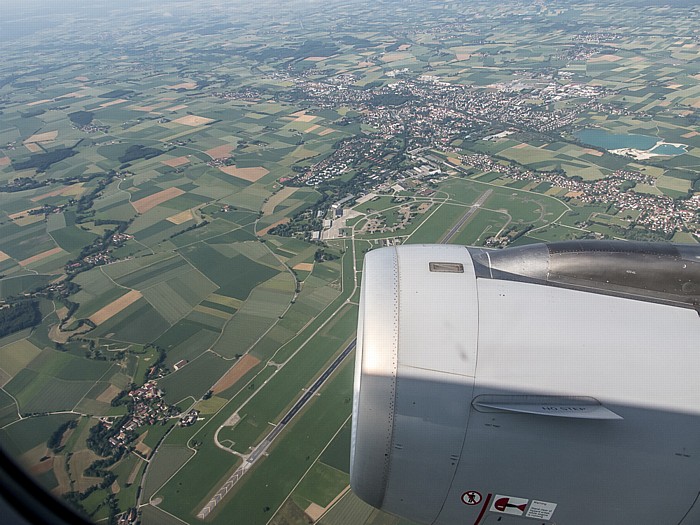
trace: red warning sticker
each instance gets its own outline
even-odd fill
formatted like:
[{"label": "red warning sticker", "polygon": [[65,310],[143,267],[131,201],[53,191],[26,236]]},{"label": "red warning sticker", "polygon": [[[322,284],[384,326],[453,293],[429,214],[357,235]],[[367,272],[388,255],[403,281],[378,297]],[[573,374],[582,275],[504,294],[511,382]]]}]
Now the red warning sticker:
[{"label": "red warning sticker", "polygon": [[482,495],[477,491],[471,490],[463,493],[461,498],[463,503],[470,506],[479,504],[482,499]]},{"label": "red warning sticker", "polygon": [[529,502],[529,499],[520,498],[511,496],[501,495],[496,495],[489,511],[518,516],[523,516]]}]

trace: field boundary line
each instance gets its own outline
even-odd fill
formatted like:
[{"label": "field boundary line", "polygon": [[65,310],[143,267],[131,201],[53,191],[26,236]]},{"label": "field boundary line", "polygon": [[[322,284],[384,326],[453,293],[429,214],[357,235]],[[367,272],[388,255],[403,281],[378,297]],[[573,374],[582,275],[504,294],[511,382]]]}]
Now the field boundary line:
[{"label": "field boundary line", "polygon": [[[267,522],[266,525],[269,525],[280,510],[291,496],[294,491],[301,483],[313,467],[315,463],[319,462],[321,456],[330,445],[335,438],[343,429],[352,416],[352,412],[344,421],[341,425],[311,464],[281,503]],[[325,463],[321,462],[325,465]]]},{"label": "field boundary line", "polygon": [[[105,376],[105,375],[113,369],[116,363],[112,363],[108,368],[98,379],[94,381],[92,387],[86,391],[86,392],[75,405],[74,405],[72,410],[74,410],[75,412],[76,407],[84,400],[87,395]],[[108,384],[111,385],[111,383]],[[56,378],[59,379],[61,378]]]}]

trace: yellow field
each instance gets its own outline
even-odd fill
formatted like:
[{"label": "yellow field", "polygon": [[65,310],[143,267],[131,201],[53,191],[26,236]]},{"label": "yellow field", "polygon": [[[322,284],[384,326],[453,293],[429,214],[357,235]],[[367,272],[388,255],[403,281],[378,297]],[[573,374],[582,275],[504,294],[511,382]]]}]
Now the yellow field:
[{"label": "yellow field", "polygon": [[234,166],[223,166],[218,168],[223,172],[229,175],[251,182],[255,182],[269,173],[268,170],[263,167],[238,168]]},{"label": "yellow field", "polygon": [[62,195],[68,195],[75,196],[80,194],[84,192],[83,183],[77,183],[71,186],[67,186],[36,196],[31,198],[30,201],[35,202],[51,197]]},{"label": "yellow field", "polygon": [[410,59],[416,59],[412,54],[405,52],[392,52],[390,53],[386,53],[382,58],[382,62],[392,62],[405,60]]},{"label": "yellow field", "polygon": [[221,397],[214,396],[210,398],[205,400],[200,400],[194,407],[203,414],[214,414],[220,410],[228,401],[228,400]]},{"label": "yellow field", "polygon": [[263,229],[256,232],[256,235],[259,236],[265,235],[268,231],[281,224],[284,224],[291,221],[290,220],[289,218],[285,218],[272,224]]},{"label": "yellow field", "polygon": [[214,308],[207,307],[202,305],[198,305],[194,307],[194,311],[196,311],[208,315],[222,319],[228,319],[232,315],[228,313]]},{"label": "yellow field", "polygon": [[166,89],[174,89],[172,90],[181,89],[185,89],[189,90],[194,89],[198,86],[196,82],[184,82],[182,83],[166,87],[168,88]]},{"label": "yellow field", "polygon": [[589,59],[588,62],[614,62],[618,61],[622,59],[623,58],[615,55],[605,54],[607,55],[603,55]]},{"label": "yellow field", "polygon": [[115,105],[123,103],[128,101],[125,99],[116,99],[111,101],[100,104],[99,108],[106,108]]},{"label": "yellow field", "polygon": [[146,112],[150,112],[156,109],[156,106],[148,106],[132,105],[127,108],[135,111]]},{"label": "yellow field", "polygon": [[137,438],[134,444],[134,448],[145,458],[148,459],[152,451],[150,447],[143,442],[150,431],[147,430]]},{"label": "yellow field", "polygon": [[8,374],[10,378],[14,376],[29,365],[29,363],[41,353],[41,350],[26,339],[22,339],[8,344],[4,346],[0,349],[0,368]]},{"label": "yellow field", "polygon": [[142,293],[136,290],[132,290],[127,293],[106,306],[99,310],[89,318],[95,325],[99,325],[128,307],[142,297]]},{"label": "yellow field", "polygon": [[317,118],[319,118],[313,115],[308,115],[304,114],[306,115],[301,115],[295,118],[294,122],[298,122],[305,123],[311,122]]},{"label": "yellow field", "polygon": [[75,91],[61,96],[56,99],[59,100],[69,98],[83,98],[87,96],[88,96],[88,94],[80,90],[79,91]]},{"label": "yellow field", "polygon": [[52,141],[56,139],[58,135],[58,131],[51,131],[47,132],[33,135],[24,141],[25,146],[28,143],[45,142]]},{"label": "yellow field", "polygon": [[109,403],[120,393],[120,389],[114,385],[110,384],[96,399],[97,401],[105,403]]},{"label": "yellow field", "polygon": [[58,482],[58,486],[51,493],[58,496],[70,491],[70,479],[66,470],[65,459],[65,455],[58,455],[54,457],[53,468],[56,479]]},{"label": "yellow field", "polygon": [[80,195],[85,192],[84,183],[80,182],[82,183],[77,183],[70,186],[65,187],[62,192],[62,195],[67,196],[76,196]]},{"label": "yellow field", "polygon": [[71,471],[76,479],[76,484],[75,489],[81,491],[81,492],[86,490],[91,486],[98,484],[103,480],[99,477],[92,477],[84,476],[83,471],[100,457],[89,449],[84,449],[78,451],[73,454],[70,461],[71,467]]},{"label": "yellow field", "polygon": [[175,187],[171,187],[154,194],[131,203],[135,210],[139,213],[144,213],[155,207],[176,197],[185,193],[183,190]]},{"label": "yellow field", "polygon": [[285,186],[285,187],[270,197],[267,202],[263,204],[262,211],[263,215],[268,215],[273,213],[275,208],[298,190],[298,188],[296,187]]},{"label": "yellow field", "polygon": [[244,302],[239,299],[237,299],[226,296],[220,295],[214,293],[207,297],[207,301],[238,309],[239,309]]},{"label": "yellow field", "polygon": [[304,511],[305,514],[311,521],[313,523],[319,520],[325,511],[325,508],[317,504],[312,502]]},{"label": "yellow field", "polygon": [[305,271],[309,271],[309,272],[313,270],[314,264],[312,263],[299,263],[292,267],[295,270]]},{"label": "yellow field", "polygon": [[214,122],[214,119],[193,115],[188,115],[174,120],[172,122],[188,126],[194,127]]},{"label": "yellow field", "polygon": [[19,261],[20,266],[27,266],[34,263],[42,260],[53,255],[63,252],[63,250],[59,247],[57,247],[46,251],[23,260]]},{"label": "yellow field", "polygon": [[194,219],[194,216],[192,210],[186,210],[184,211],[169,217],[165,219],[174,224],[178,225],[188,221]]},{"label": "yellow field", "polygon": [[44,221],[44,215],[43,214],[39,215],[28,215],[24,217],[19,218],[14,221],[16,225],[22,227],[39,222]]},{"label": "yellow field", "polygon": [[31,198],[30,201],[35,202],[36,202],[43,199],[56,196],[61,195],[65,188],[61,188],[54,190]]},{"label": "yellow field", "polygon": [[135,465],[126,482],[128,484],[133,484],[135,480],[139,470],[142,463],[142,461],[138,461]]}]

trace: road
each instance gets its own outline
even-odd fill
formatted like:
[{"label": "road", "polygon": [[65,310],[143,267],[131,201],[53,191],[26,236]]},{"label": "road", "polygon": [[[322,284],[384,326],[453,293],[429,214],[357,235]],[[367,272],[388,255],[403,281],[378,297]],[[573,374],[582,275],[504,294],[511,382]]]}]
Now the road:
[{"label": "road", "polygon": [[[274,428],[253,450],[204,507],[200,511],[197,516],[200,519],[205,519],[252,466],[258,460],[265,454],[274,440],[313,396],[339,365],[356,346],[356,340],[353,340],[304,393]],[[440,241],[445,245],[459,230],[474,213],[481,207],[494,190],[490,189],[482,194]]]},{"label": "road", "polygon": [[316,393],[333,372],[352,351],[355,347],[357,340],[353,340],[346,347],[305,392],[275,427],[254,449],[243,462],[221,487],[208,503],[201,509],[197,516],[200,520],[206,518],[218,504],[260,457],[264,455],[276,437],[281,433],[284,428]]},{"label": "road", "polygon": [[485,202],[493,192],[493,190],[489,189],[482,194],[466,212],[461,218],[443,237],[441,241],[442,244],[447,244],[451,239],[469,219]]}]

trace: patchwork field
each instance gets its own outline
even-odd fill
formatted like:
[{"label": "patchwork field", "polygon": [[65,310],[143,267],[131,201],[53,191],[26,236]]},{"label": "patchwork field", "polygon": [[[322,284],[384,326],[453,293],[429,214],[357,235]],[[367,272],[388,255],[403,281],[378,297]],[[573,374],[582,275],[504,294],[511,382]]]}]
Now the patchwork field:
[{"label": "patchwork field", "polygon": [[90,319],[95,325],[100,325],[125,309],[135,302],[139,300],[142,296],[141,292],[135,290],[131,290],[123,295],[123,296],[104,307],[91,316]]},{"label": "patchwork field", "polygon": [[185,193],[182,189],[173,187],[161,191],[133,202],[132,205],[137,212],[143,214],[159,205]]},{"label": "patchwork field", "polygon": [[[0,312],[17,301],[36,307],[36,324],[0,338],[0,446],[18,458],[54,494],[82,491],[74,498],[94,521],[108,523],[112,507],[121,512],[136,505],[139,488],[143,524],[196,523],[198,512],[242,459],[266,434],[343,346],[354,338],[364,253],[385,246],[442,241],[496,248],[563,239],[611,238],[696,243],[699,238],[700,150],[696,6],[525,4],[408,2],[394,9],[366,2],[283,3],[274,6],[213,4],[184,2],[165,13],[146,3],[137,10],[77,8],[71,4],[7,6],[0,21],[4,76],[0,88]],[[373,510],[348,492],[352,367],[349,358],[205,521],[211,523],[362,525],[411,525]],[[104,438],[111,424],[123,429],[135,410],[124,395],[154,378],[166,404],[201,411],[193,425],[180,428],[176,415],[125,432],[136,450],[106,468],[117,478],[99,489],[103,477],[84,474],[95,460],[109,460],[120,448]],[[75,420],[55,453],[46,444],[60,424]]]}]

